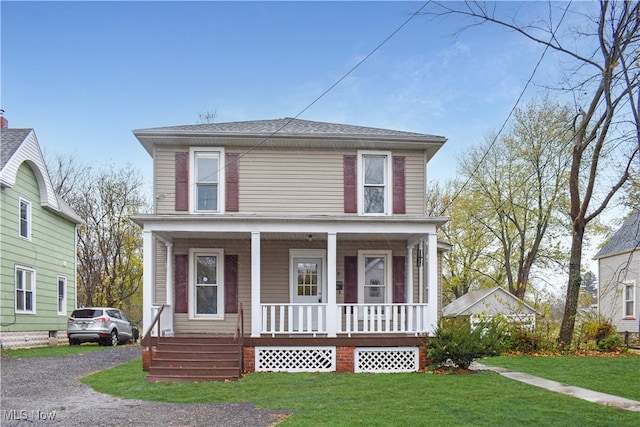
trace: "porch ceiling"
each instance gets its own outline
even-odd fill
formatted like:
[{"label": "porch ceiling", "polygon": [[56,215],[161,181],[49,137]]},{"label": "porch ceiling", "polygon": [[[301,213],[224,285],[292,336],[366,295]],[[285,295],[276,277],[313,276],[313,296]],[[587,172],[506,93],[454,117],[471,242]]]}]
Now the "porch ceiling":
[{"label": "porch ceiling", "polygon": [[[251,233],[247,232],[230,232],[176,231],[157,231],[155,234],[165,240],[172,241],[176,239],[195,240],[251,240]],[[427,237],[426,235],[413,233],[337,233],[337,241],[412,241]],[[327,241],[327,233],[285,232],[278,233],[272,232],[265,232],[261,234],[261,239],[265,241],[271,240],[278,241],[313,241],[311,242]]]}]

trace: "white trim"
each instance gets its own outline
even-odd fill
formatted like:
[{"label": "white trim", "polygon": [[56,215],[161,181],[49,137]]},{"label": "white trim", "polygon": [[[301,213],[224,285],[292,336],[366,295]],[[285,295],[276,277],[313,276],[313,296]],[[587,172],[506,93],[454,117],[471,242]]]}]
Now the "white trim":
[{"label": "white trim", "polygon": [[[143,316],[143,330],[141,335],[147,332],[155,316],[155,313],[153,305],[154,294],[155,264],[155,253],[154,249],[155,245],[155,240],[152,232],[147,227],[146,226],[143,232]],[[173,277],[166,279],[172,281],[174,281]]]},{"label": "white trim", "polygon": [[[225,185],[226,179],[225,168],[226,162],[225,149],[222,147],[191,147],[189,154],[189,212],[193,214],[225,214]],[[204,153],[217,154],[218,160],[218,181],[217,206],[217,210],[197,210],[197,203],[196,158],[196,153]]]},{"label": "white trim", "polygon": [[[354,373],[392,373],[417,372],[419,369],[419,358],[420,348],[416,347],[356,347],[354,351]],[[365,354],[374,355],[381,354],[380,363],[375,363],[375,367],[363,368],[363,359]],[[403,366],[402,361],[393,360],[394,356],[404,354],[410,355],[411,362]],[[395,364],[399,366],[392,366]]]},{"label": "white trim", "polygon": [[[225,305],[224,294],[224,249],[206,248],[189,248],[189,282],[188,289],[189,299],[188,308],[190,320],[224,320],[224,314]],[[217,257],[216,266],[216,281],[215,285],[217,288],[217,314],[198,314],[196,311],[196,304],[197,302],[196,293],[197,279],[195,258],[198,256],[213,256]]]},{"label": "white trim", "polygon": [[327,294],[326,329],[328,337],[336,337],[339,326],[338,325],[338,316],[336,295],[337,259],[337,233],[333,232],[329,232],[327,235],[327,274],[326,278],[327,284]]},{"label": "white trim", "polygon": [[358,304],[365,304],[364,298],[365,288],[365,257],[384,257],[385,291],[384,304],[391,304],[392,302],[393,291],[392,260],[392,250],[382,250],[369,249],[365,250],[358,250]]},{"label": "white trim", "polygon": [[[14,303],[14,310],[16,314],[36,314],[36,270],[32,268],[19,265],[15,265],[14,270],[14,289],[13,293]],[[31,291],[32,299],[31,297],[32,310],[28,310],[24,309],[20,310],[17,307],[18,301],[16,297],[17,295],[17,274],[18,270],[23,271],[23,272],[27,271],[31,273]],[[26,308],[26,296],[25,294],[24,305]],[[24,288],[22,292],[26,292]]]},{"label": "white trim", "polygon": [[[622,292],[622,316],[623,320],[636,320],[636,300],[637,296],[636,287],[636,280],[626,280],[622,282],[623,287]],[[632,313],[628,314],[626,310],[626,306],[629,301],[626,297],[627,288],[632,288],[632,299],[630,300],[632,304]]]},{"label": "white trim", "polygon": [[[68,281],[66,276],[58,275],[56,282],[56,297],[57,311],[58,315],[67,315],[67,297],[68,293],[67,289]],[[62,279],[64,282],[63,290],[62,305],[62,310],[60,310],[60,296],[59,292],[60,288],[60,282]]]},{"label": "white trim", "polygon": [[[337,350],[335,346],[256,346],[254,363],[256,372],[332,372],[336,371]],[[269,360],[263,360],[263,355],[272,354]]]},{"label": "white trim", "polygon": [[[358,208],[358,215],[369,216],[388,216],[391,214],[393,179],[392,170],[392,151],[357,150],[357,186]],[[365,213],[364,210],[364,162],[363,157],[376,156],[385,157],[385,162],[384,171],[385,175],[384,190],[384,206],[383,213]]]},{"label": "white trim", "polygon": [[[28,241],[32,241],[32,203],[27,199],[23,197],[19,197],[18,212],[18,235],[20,239]],[[23,202],[27,208],[27,219],[26,217],[27,225],[27,235],[25,236],[22,235],[22,206]]]},{"label": "white trim", "polygon": [[260,305],[261,301],[261,239],[260,232],[251,232],[251,337],[260,337],[262,326]]}]

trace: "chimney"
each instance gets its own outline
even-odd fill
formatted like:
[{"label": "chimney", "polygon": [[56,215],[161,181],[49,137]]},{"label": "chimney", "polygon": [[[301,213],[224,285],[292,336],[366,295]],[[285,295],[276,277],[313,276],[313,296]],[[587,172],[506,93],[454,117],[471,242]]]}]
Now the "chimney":
[{"label": "chimney", "polygon": [[4,110],[0,109],[0,128],[4,129],[7,128],[8,128],[8,122],[6,118],[4,116]]}]

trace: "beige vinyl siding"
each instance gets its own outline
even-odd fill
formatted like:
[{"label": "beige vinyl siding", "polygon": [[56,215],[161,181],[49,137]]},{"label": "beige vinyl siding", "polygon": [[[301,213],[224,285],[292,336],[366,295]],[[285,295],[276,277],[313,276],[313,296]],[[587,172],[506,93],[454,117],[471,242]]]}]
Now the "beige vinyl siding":
[{"label": "beige vinyl siding", "polygon": [[[246,148],[225,147],[226,153],[238,153],[243,154],[239,161],[239,214],[282,215],[340,215],[344,213],[344,194],[343,155],[356,155],[357,150],[307,149],[265,149],[257,148],[248,152]],[[155,182],[156,214],[175,213],[175,152],[189,152],[186,147],[158,147],[155,160]],[[404,156],[406,160],[406,215],[424,215],[425,183],[424,151],[403,151],[392,152],[396,156]]]},{"label": "beige vinyl siding", "polygon": [[[326,241],[302,241],[262,240],[261,245],[261,303],[290,303],[290,260],[289,253],[290,249],[319,249],[326,250]],[[244,308],[245,333],[249,334],[251,330],[251,276],[250,239],[245,240],[195,241],[175,241],[175,254],[186,254],[190,248],[224,248],[225,255],[237,254],[239,263],[238,282],[238,297]],[[190,320],[187,314],[175,314],[174,323],[175,333],[234,333],[237,319],[237,314],[225,314],[224,320]],[[357,256],[358,249],[392,249],[394,256],[406,256],[406,242],[338,242],[337,253],[337,281],[344,281],[344,256]],[[414,302],[418,303],[418,270],[414,267]],[[344,290],[336,295],[337,303],[344,303]],[[164,258],[157,256],[159,269],[164,271]]]},{"label": "beige vinyl siding", "polygon": [[155,180],[154,186],[155,190],[155,209],[156,213],[175,213],[175,152],[189,152],[189,148],[179,147],[181,148],[171,147],[156,148],[156,156],[154,160]]},{"label": "beige vinyl siding", "polygon": [[[199,248],[224,249],[224,255],[238,254],[238,304],[243,303],[245,326],[244,330],[245,334],[250,334],[251,328],[250,322],[251,318],[251,292],[250,279],[251,275],[250,240],[200,240],[178,241],[174,242],[174,254],[187,254],[190,248]],[[189,319],[188,313],[176,313],[174,319],[174,330],[176,334],[187,333],[198,333],[227,334],[235,332],[238,314],[232,313],[225,313],[223,320],[197,320]]]},{"label": "beige vinyl siding", "polygon": [[162,304],[173,304],[173,301],[166,301],[166,285],[167,281],[166,272],[166,263],[167,249],[165,244],[158,240],[157,239],[154,250],[155,262],[154,281],[153,304],[159,305]]}]

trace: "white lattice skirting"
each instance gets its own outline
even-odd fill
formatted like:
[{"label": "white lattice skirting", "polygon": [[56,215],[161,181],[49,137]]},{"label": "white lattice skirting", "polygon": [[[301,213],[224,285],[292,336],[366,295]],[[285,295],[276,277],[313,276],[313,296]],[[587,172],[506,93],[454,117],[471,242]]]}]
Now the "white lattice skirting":
[{"label": "white lattice skirting", "polygon": [[256,347],[255,352],[255,371],[306,372],[334,372],[336,369],[336,347]]},{"label": "white lattice skirting", "polygon": [[419,349],[415,347],[365,348],[355,348],[354,363],[354,372],[383,373],[415,372],[419,370]]}]

